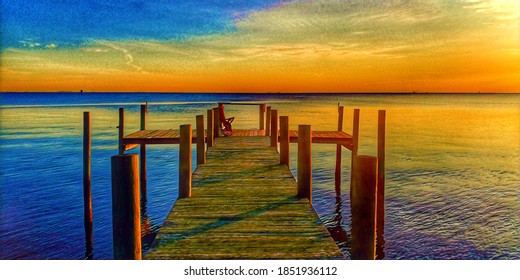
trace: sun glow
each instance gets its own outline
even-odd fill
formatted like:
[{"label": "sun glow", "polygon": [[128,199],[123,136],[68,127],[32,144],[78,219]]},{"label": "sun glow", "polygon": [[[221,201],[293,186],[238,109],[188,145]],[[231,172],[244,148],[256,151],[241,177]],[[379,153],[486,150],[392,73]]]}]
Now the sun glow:
[{"label": "sun glow", "polygon": [[77,47],[60,47],[29,49],[14,48],[2,49],[0,91],[7,91],[152,91],[203,92],[396,92],[520,92],[520,50],[519,45],[520,5],[519,1],[456,1],[417,2],[323,1],[290,1],[269,9],[260,10],[236,19],[234,31],[207,35],[196,35],[177,40],[96,40]]}]

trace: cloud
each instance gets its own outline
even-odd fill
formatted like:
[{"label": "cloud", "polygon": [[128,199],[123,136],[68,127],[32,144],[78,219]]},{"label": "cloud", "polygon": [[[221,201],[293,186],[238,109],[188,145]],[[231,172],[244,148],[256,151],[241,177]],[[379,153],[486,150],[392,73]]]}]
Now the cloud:
[{"label": "cloud", "polygon": [[[430,1],[309,0],[286,2],[270,8],[246,14],[235,14],[235,32],[189,37],[173,40],[99,40],[79,49],[59,49],[50,54],[38,53],[55,66],[63,64],[62,70],[72,77],[77,69],[87,68],[90,76],[97,72],[109,75],[126,75],[145,84],[162,84],[169,90],[189,90],[189,86],[212,89],[241,89],[275,91],[289,90],[306,91],[352,91],[361,89],[352,85],[378,86],[377,90],[408,89],[414,87],[428,87],[428,91],[438,90],[444,85],[447,91],[457,91],[456,83],[467,86],[475,82],[474,89],[484,86],[480,81],[493,80],[495,84],[484,85],[490,88],[503,88],[499,83],[508,84],[508,90],[520,91],[520,82],[510,82],[512,76],[520,78],[519,40],[520,6],[519,1],[454,1],[448,0]],[[23,69],[23,62],[16,65]]]},{"label": "cloud", "polygon": [[[133,55],[126,49],[122,47],[118,46],[113,43],[107,42],[99,42],[99,44],[110,47],[111,48],[115,50],[120,51],[123,53],[126,60],[126,64],[128,65],[139,72],[143,72],[141,67],[135,64],[134,61]],[[96,51],[98,50],[97,48]]]},{"label": "cloud", "polygon": [[19,42],[23,47],[30,48],[37,48],[41,47],[42,44],[29,39],[30,40],[20,40]]}]

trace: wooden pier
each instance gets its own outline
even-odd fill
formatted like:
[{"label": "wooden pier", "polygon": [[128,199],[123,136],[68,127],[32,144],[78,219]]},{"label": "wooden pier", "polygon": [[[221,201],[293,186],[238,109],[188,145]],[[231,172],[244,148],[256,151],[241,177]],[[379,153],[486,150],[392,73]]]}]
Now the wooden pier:
[{"label": "wooden pier", "polygon": [[[264,104],[250,103],[235,104],[259,106],[259,129],[234,129],[234,137],[222,137],[220,121],[224,104],[229,105],[234,103],[219,103],[217,108],[207,111],[207,125],[202,114],[196,117],[196,130],[190,125],[181,125],[180,129],[158,130],[146,130],[146,106],[141,106],[141,130],[125,135],[124,127],[124,108],[119,110],[119,155],[112,157],[112,171],[113,193],[118,193],[119,189],[132,194],[139,193],[139,181],[141,185],[141,196],[146,194],[146,146],[152,144],[179,144],[179,196],[156,238],[144,257],[148,259],[340,259],[344,257],[312,207],[312,144],[336,144],[337,148],[335,177],[337,191],[341,180],[341,146],[353,151],[353,162],[365,156],[357,156],[359,111],[355,111],[353,136],[342,131],[343,107],[338,107],[338,131],[313,131],[309,125],[299,125],[297,130],[289,130],[289,116],[278,116],[278,111]],[[357,164],[350,192],[359,213],[371,213],[359,220],[364,223],[360,231],[352,232],[353,238],[360,244],[353,252],[353,258],[373,259],[376,221],[379,225],[384,225],[384,207],[376,210],[376,202],[384,206],[384,197],[378,197],[377,187],[384,195],[384,164],[378,168],[377,157],[370,157],[370,165]],[[115,259],[141,259],[141,244],[130,243],[140,231],[139,222],[130,228],[114,211],[114,240]],[[123,213],[139,213],[139,200],[135,195],[128,195],[132,201],[118,201],[120,197],[113,197],[113,205],[121,205],[113,210]],[[289,143],[298,143],[298,181],[294,178],[289,168]],[[380,111],[378,146],[378,157],[384,157],[384,111]],[[139,165],[125,163],[137,159],[137,154],[127,158],[124,152],[139,146],[140,150]],[[197,168],[192,174],[192,144],[197,144]],[[125,232],[116,231],[125,226]],[[122,169],[118,165],[124,164],[128,166]]]},{"label": "wooden pier", "polygon": [[306,198],[297,198],[297,184],[288,167],[279,163],[279,155],[274,148],[269,147],[269,137],[226,137],[217,139],[215,146],[208,149],[206,164],[199,165],[193,174],[192,197],[177,200],[145,258],[150,259],[326,259],[341,258],[342,254]]}]

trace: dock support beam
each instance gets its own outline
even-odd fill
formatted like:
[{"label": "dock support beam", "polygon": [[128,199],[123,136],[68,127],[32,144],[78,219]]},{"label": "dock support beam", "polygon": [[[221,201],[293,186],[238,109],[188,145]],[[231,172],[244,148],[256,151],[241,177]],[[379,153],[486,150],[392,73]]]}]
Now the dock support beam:
[{"label": "dock support beam", "polygon": [[123,144],[124,132],[124,112],[125,112],[124,108],[119,108],[119,117],[118,136],[118,153],[119,155],[123,155],[125,150],[125,145]]},{"label": "dock support beam", "polygon": [[267,106],[266,117],[266,127],[265,136],[270,136],[271,134],[271,106]]},{"label": "dock support beam", "polygon": [[259,105],[259,130],[264,130],[265,128],[265,121],[266,103]]},{"label": "dock support beam", "polygon": [[287,116],[280,116],[280,164],[289,166],[289,146],[290,148],[289,141],[289,117]]},{"label": "dock support beam", "polygon": [[270,144],[271,142],[271,147],[275,147],[277,151],[278,149],[278,111],[276,110],[271,110],[271,131],[270,136],[271,134],[271,139]]},{"label": "dock support beam", "polygon": [[213,146],[214,138],[213,140],[214,130],[214,110],[207,110],[207,146],[208,148]]},{"label": "dock support beam", "polygon": [[[341,193],[340,187],[341,185],[341,169],[342,149],[342,145],[338,144],[336,147],[336,157],[335,176],[335,180],[336,194],[338,197]],[[342,131],[343,129],[343,119],[344,107],[342,106],[338,106],[338,131]]]},{"label": "dock support beam", "polygon": [[298,186],[297,197],[309,198],[309,203],[312,204],[312,133],[310,125],[298,125],[298,159],[297,174],[298,180],[297,184]]},{"label": "dock support beam", "polygon": [[140,209],[140,198],[138,156],[137,154],[129,154],[127,155],[119,155],[111,157],[112,177],[112,211],[113,229],[114,259],[119,260],[138,260],[142,259],[141,240]]},{"label": "dock support beam", "polygon": [[221,124],[220,117],[220,112],[221,108],[219,107],[215,108],[213,108],[214,114],[214,131],[213,136],[214,138],[218,138],[219,136]]},{"label": "dock support beam", "polygon": [[189,125],[181,125],[180,128],[179,160],[179,198],[186,198],[191,197],[192,177],[192,126],[188,124]]},{"label": "dock support beam", "polygon": [[359,135],[359,125],[360,113],[360,109],[354,109],[353,120],[352,142],[353,144],[351,152],[351,169],[350,192],[352,192],[352,180],[354,169],[354,157],[358,155]]},{"label": "dock support beam", "polygon": [[92,207],[91,184],[91,131],[90,112],[84,112],[83,140],[83,186],[84,208],[84,217],[85,239],[85,243],[86,247],[85,256],[86,259],[93,259],[93,222]]},{"label": "dock support beam", "polygon": [[354,157],[354,168],[352,176],[352,190],[351,195],[352,211],[352,238],[351,249],[352,259],[356,259],[371,260],[375,259],[376,223],[376,214],[377,170],[377,158],[370,156],[361,156],[359,155]]},{"label": "dock support beam", "polygon": [[378,146],[377,150],[378,164],[377,194],[377,226],[378,232],[382,234],[384,230],[385,212],[385,148],[385,134],[386,110],[378,110]]},{"label": "dock support beam", "polygon": [[[140,158],[139,156],[140,164],[140,184],[141,194],[143,198],[146,198],[147,188],[147,183],[146,160],[146,145],[141,143],[140,148]],[[140,130],[146,130],[146,116],[148,109],[148,104],[144,105],[141,105],[140,110]]]},{"label": "dock support beam", "polygon": [[204,118],[204,115],[197,115],[196,118],[196,130],[197,136],[196,134],[197,144],[197,164],[205,164],[206,162],[205,140]]}]

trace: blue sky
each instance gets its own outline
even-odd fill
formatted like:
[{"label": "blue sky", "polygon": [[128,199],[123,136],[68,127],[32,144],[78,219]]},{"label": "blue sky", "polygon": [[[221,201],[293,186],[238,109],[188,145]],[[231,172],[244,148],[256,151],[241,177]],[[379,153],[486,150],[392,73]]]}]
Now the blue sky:
[{"label": "blue sky", "polygon": [[116,0],[110,1],[2,0],[2,45],[0,52],[0,91],[74,91],[80,88],[86,91],[243,92],[520,92],[520,1],[516,0],[276,0],[208,0],[168,1]]},{"label": "blue sky", "polygon": [[193,35],[201,35],[234,31],[234,22],[254,10],[264,9],[284,1],[274,0],[193,0],[186,1],[166,0],[72,0],[68,1],[56,0],[2,0],[2,47],[43,47],[50,44],[65,46],[74,46],[95,40],[156,39],[163,40],[178,39]]}]

